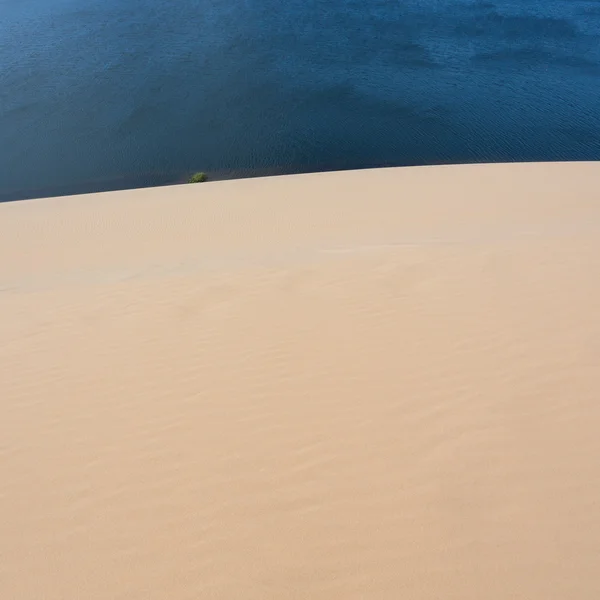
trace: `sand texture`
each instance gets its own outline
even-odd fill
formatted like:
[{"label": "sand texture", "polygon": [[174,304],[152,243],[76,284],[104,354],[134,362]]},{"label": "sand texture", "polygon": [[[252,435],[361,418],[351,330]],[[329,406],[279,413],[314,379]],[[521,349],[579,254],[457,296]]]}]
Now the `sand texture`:
[{"label": "sand texture", "polygon": [[410,168],[257,179],[0,204],[0,599],[5,600],[234,600],[294,599],[337,600],[599,600],[600,592],[600,163]]}]

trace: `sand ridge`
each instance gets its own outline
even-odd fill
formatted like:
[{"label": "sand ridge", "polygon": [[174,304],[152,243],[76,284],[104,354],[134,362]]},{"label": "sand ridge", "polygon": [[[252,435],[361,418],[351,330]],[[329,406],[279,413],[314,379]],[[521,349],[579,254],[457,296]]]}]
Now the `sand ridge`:
[{"label": "sand ridge", "polygon": [[598,598],[600,545],[600,449],[597,441],[600,341],[600,168],[596,163],[409,168],[271,178],[0,204],[0,597],[24,599],[353,598],[477,599]]}]

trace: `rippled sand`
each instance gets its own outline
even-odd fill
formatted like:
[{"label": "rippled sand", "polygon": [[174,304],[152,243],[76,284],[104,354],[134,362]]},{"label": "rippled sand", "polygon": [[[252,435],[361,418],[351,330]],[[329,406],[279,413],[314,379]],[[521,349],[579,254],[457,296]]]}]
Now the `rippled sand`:
[{"label": "rippled sand", "polygon": [[416,168],[286,177],[123,192],[0,205],[0,596],[3,600],[314,599],[597,600],[600,591],[600,163]]}]

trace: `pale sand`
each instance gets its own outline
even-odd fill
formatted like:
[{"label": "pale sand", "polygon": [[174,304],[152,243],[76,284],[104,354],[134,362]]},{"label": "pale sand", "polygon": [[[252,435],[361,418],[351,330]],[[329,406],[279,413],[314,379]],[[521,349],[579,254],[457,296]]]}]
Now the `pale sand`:
[{"label": "pale sand", "polygon": [[393,169],[228,182],[0,204],[0,596],[2,600],[364,599],[549,600],[600,599],[600,163]]}]

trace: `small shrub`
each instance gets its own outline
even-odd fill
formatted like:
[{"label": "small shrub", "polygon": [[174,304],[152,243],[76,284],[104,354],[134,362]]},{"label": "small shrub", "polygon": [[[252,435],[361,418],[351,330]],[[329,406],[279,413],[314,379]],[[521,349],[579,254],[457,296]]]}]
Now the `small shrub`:
[{"label": "small shrub", "polygon": [[206,181],[207,177],[205,173],[203,172],[197,172],[191,176],[188,182],[191,183],[201,183]]}]

